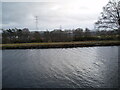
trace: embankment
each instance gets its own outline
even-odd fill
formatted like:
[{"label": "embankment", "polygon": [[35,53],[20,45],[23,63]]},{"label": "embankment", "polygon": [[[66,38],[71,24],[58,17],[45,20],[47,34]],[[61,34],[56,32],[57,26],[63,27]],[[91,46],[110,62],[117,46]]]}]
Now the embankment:
[{"label": "embankment", "polygon": [[80,47],[84,47],[99,46],[119,46],[120,45],[120,41],[82,41],[80,42],[59,42],[45,43],[23,43],[9,44],[1,44],[0,47],[3,49],[38,49],[53,48],[65,48]]}]

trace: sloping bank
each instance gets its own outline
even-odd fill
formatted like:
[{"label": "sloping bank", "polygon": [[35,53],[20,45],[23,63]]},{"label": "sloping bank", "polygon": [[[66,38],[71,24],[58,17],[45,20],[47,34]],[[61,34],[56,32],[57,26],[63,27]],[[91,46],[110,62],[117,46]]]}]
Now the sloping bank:
[{"label": "sloping bank", "polygon": [[84,47],[99,46],[119,46],[120,45],[120,41],[82,41],[80,42],[61,42],[47,43],[24,43],[10,44],[1,44],[0,47],[3,49],[37,49],[52,48],[65,48],[80,47]]}]

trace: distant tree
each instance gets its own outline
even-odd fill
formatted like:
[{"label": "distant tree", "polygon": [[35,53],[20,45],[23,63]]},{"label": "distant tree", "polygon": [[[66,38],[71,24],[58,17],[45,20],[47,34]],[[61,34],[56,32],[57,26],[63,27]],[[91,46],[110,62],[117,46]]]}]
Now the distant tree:
[{"label": "distant tree", "polygon": [[80,41],[83,35],[83,29],[81,28],[77,28],[77,29],[73,31],[73,37],[74,41]]},{"label": "distant tree", "polygon": [[34,40],[32,41],[38,42],[42,42],[42,41],[41,37],[40,32],[36,31],[33,33],[33,36]]},{"label": "distant tree", "polygon": [[44,31],[43,36],[43,40],[46,42],[51,42],[51,35],[50,31]]},{"label": "distant tree", "polygon": [[89,29],[87,27],[85,30],[85,35],[84,33],[85,37],[90,37],[91,35],[91,33]]},{"label": "distant tree", "polygon": [[103,8],[103,13],[102,11],[99,19],[95,24],[95,28],[98,30],[102,30],[100,29],[105,30],[110,29],[108,30],[113,29],[111,30],[116,29],[120,29],[120,1],[118,0],[110,0],[106,6],[104,7]]},{"label": "distant tree", "polygon": [[29,38],[30,34],[29,36],[30,32],[28,28],[24,28],[22,31],[22,38],[23,42],[28,42],[29,40]]},{"label": "distant tree", "polygon": [[8,34],[6,30],[2,29],[2,43],[9,43],[10,41],[8,38]]},{"label": "distant tree", "polygon": [[51,35],[52,42],[53,41],[55,42],[64,41],[65,37],[64,39],[64,32],[60,29],[56,29],[54,30],[50,33]]},{"label": "distant tree", "polygon": [[23,34],[22,35],[22,30],[21,29],[17,29],[17,31],[16,31],[18,39],[22,39],[21,38]]}]

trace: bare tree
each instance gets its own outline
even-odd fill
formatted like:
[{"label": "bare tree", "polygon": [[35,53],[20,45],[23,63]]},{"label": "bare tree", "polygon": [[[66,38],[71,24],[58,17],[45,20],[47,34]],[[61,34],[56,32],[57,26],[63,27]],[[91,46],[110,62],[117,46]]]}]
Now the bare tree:
[{"label": "bare tree", "polygon": [[98,21],[95,23],[95,29],[100,30],[105,30],[116,29],[120,29],[120,0],[110,0],[106,6],[104,7],[103,8],[103,13],[102,11]]}]

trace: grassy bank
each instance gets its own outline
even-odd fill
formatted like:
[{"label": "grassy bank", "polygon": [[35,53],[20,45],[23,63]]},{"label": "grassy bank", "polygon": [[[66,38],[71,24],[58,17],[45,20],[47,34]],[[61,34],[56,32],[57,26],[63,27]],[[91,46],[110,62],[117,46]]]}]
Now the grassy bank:
[{"label": "grassy bank", "polygon": [[116,46],[120,45],[120,41],[82,41],[80,42],[59,42],[45,43],[23,43],[9,44],[0,44],[0,47],[3,49],[37,49],[42,48],[40,49],[45,48],[64,48],[79,47],[83,47],[98,46]]}]

